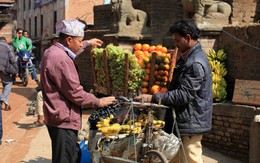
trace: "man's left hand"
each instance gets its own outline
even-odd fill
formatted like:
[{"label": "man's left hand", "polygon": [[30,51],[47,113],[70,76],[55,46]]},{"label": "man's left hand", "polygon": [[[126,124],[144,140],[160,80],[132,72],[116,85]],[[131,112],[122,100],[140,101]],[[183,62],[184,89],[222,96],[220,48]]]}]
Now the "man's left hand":
[{"label": "man's left hand", "polygon": [[102,46],[103,42],[102,40],[95,38],[88,40],[89,44],[92,46]]}]

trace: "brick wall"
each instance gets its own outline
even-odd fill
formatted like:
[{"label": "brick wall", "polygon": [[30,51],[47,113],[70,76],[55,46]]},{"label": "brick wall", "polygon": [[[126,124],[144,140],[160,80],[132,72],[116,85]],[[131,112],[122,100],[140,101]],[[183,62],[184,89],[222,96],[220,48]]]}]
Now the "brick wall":
[{"label": "brick wall", "polygon": [[[250,143],[250,137],[259,136],[255,135],[250,135],[250,131],[256,114],[260,114],[256,107],[250,106],[230,104],[228,103],[221,104],[214,104],[213,108],[213,116],[212,129],[211,133],[204,136],[202,142],[202,144],[214,150],[235,158],[242,161],[247,162],[249,161]],[[256,152],[258,151],[253,151]]]},{"label": "brick wall", "polygon": [[227,77],[226,77],[228,85],[228,97],[230,101],[232,99],[235,81],[235,79],[254,80],[260,80],[260,64],[259,66],[260,60],[260,37],[259,39],[260,33],[260,24],[255,25],[250,25],[238,27],[225,27],[223,30],[226,32],[222,32],[218,39],[218,45],[219,43],[218,49],[224,49],[228,56],[226,63],[228,71]]}]

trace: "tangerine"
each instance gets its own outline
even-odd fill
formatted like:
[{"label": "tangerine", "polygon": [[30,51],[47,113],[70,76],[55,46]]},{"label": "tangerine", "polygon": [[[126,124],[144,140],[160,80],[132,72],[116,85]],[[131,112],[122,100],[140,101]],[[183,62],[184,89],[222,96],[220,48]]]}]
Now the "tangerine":
[{"label": "tangerine", "polygon": [[150,75],[145,75],[143,79],[143,80],[148,82],[150,77],[148,76]]},{"label": "tangerine", "polygon": [[148,87],[149,83],[145,81],[142,82],[142,87],[144,88]]},{"label": "tangerine", "polygon": [[146,68],[148,69],[145,70],[146,74],[150,74],[150,69]]},{"label": "tangerine", "polygon": [[160,51],[163,53],[167,53],[167,51],[168,51],[166,47],[161,47]]},{"label": "tangerine", "polygon": [[141,43],[137,43],[134,45],[134,49],[135,51],[143,49],[142,48],[142,44]]},{"label": "tangerine", "polygon": [[154,50],[156,51],[160,51],[160,50],[162,47],[162,45],[157,45]]},{"label": "tangerine", "polygon": [[150,61],[148,57],[144,57],[143,59],[144,63],[149,63],[149,61]]},{"label": "tangerine", "polygon": [[150,46],[149,50],[148,50],[150,53],[154,51],[155,51],[155,46],[153,45],[154,46]]},{"label": "tangerine", "polygon": [[160,91],[160,86],[158,85],[153,85],[151,88],[151,93],[154,94]]},{"label": "tangerine", "polygon": [[148,89],[146,88],[142,88],[141,91],[142,94],[144,94],[148,93]]},{"label": "tangerine", "polygon": [[148,51],[150,47],[150,45],[148,44],[143,44],[142,47],[142,51]]},{"label": "tangerine", "polygon": [[165,64],[164,66],[165,70],[169,70],[170,69],[170,65],[169,64]]}]

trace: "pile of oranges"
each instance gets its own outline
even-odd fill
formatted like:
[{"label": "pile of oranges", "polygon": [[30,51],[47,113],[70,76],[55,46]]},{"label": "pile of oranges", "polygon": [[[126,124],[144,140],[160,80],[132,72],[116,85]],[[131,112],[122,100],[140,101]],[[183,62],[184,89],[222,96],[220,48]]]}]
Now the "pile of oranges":
[{"label": "pile of oranges", "polygon": [[[134,53],[135,55],[138,59],[138,64],[144,69],[146,73],[143,79],[141,91],[143,93],[149,93],[154,94],[158,92],[166,92],[167,90],[167,86],[169,82],[169,75],[171,59],[171,54],[169,53],[167,48],[161,45],[151,46],[148,44],[142,44],[138,43],[134,45]],[[151,73],[151,66],[155,66],[154,67],[155,72]],[[149,89],[149,82],[152,79],[153,82]],[[155,64],[151,65],[152,61],[150,60],[155,59]],[[157,56],[153,57],[152,56],[153,53],[157,53],[155,55]]]}]

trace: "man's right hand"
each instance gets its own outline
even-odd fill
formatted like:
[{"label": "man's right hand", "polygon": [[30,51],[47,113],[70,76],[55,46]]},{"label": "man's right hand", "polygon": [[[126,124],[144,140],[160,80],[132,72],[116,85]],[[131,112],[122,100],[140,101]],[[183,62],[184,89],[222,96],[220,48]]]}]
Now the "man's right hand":
[{"label": "man's right hand", "polygon": [[112,104],[116,101],[117,101],[115,97],[114,96],[110,96],[108,97],[100,98],[100,102],[98,106],[98,107],[102,107]]}]

